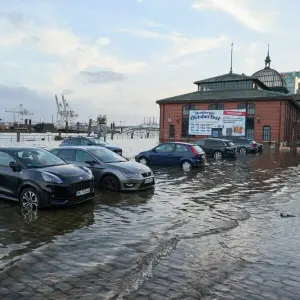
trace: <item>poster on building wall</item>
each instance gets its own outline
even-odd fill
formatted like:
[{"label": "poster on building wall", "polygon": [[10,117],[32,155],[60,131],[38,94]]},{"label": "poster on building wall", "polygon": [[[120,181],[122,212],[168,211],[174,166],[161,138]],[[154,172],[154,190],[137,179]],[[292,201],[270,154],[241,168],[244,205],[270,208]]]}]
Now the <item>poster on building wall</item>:
[{"label": "poster on building wall", "polygon": [[222,135],[245,136],[245,131],[246,109],[238,109],[236,110],[190,110],[189,115],[189,135],[205,135],[210,136],[212,133],[212,129],[217,128],[222,128]]}]

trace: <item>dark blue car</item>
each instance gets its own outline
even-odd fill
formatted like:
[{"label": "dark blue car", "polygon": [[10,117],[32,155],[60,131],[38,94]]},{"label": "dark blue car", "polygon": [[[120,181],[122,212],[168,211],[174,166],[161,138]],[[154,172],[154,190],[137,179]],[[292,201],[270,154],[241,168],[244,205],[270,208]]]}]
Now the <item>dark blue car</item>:
[{"label": "dark blue car", "polygon": [[201,166],[205,163],[206,159],[204,151],[200,147],[195,144],[188,143],[174,142],[169,142],[167,143],[163,143],[150,150],[139,153],[135,158],[136,161],[143,164],[158,165],[176,165],[181,166],[183,170],[188,171],[193,167]]},{"label": "dark blue car", "polygon": [[69,138],[65,138],[59,146],[101,146],[106,148],[122,156],[122,150],[120,147],[106,143],[105,141],[91,137],[67,137]]}]

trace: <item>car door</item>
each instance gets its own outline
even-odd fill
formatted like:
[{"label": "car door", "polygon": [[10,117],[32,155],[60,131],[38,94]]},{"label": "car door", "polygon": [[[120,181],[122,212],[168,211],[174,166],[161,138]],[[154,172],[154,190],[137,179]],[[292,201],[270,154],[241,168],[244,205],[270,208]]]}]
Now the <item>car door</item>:
[{"label": "car door", "polygon": [[152,164],[161,165],[172,165],[174,160],[173,156],[174,150],[174,144],[170,143],[164,143],[166,144],[162,144],[153,149],[154,150],[149,154],[150,161]]},{"label": "car door", "polygon": [[2,196],[10,198],[17,200],[17,191],[20,173],[16,171],[12,171],[14,170],[9,166],[10,162],[14,162],[17,163],[17,161],[9,154],[5,152],[1,151],[0,152],[0,198],[2,194]]},{"label": "car door", "polygon": [[207,139],[206,141],[205,139],[204,145],[202,149],[205,151],[206,155],[211,156],[214,154],[214,140]]},{"label": "car door", "polygon": [[[104,167],[104,165],[96,159],[90,154],[87,151],[83,150],[76,150],[75,157],[75,164],[82,166],[88,167],[92,171],[95,178],[95,182],[99,183],[101,179],[103,173]],[[89,162],[96,162],[93,164],[87,162]]]},{"label": "car door", "polygon": [[186,145],[181,144],[177,144],[175,147],[173,154],[171,157],[173,164],[175,164],[179,165],[182,159],[185,158],[191,158],[192,154]]}]

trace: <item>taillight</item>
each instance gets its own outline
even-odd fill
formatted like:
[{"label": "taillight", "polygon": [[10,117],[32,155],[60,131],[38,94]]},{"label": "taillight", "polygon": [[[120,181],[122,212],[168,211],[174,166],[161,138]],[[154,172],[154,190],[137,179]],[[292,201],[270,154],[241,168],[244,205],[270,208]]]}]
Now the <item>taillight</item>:
[{"label": "taillight", "polygon": [[256,144],[252,143],[249,145],[253,148],[255,148]]},{"label": "taillight", "polygon": [[193,154],[198,155],[199,154],[196,149],[192,146],[191,145],[191,150]]}]

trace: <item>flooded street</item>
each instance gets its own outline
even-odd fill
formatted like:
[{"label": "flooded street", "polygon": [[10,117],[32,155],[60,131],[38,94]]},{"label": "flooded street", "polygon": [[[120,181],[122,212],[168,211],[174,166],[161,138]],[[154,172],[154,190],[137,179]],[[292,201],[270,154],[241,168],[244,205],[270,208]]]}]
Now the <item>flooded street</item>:
[{"label": "flooded street", "polygon": [[[184,173],[178,168],[153,168],[156,179],[156,189],[135,193],[108,193],[98,192],[95,201],[69,208],[40,211],[36,214],[22,214],[18,205],[7,201],[0,201],[0,299],[133,299],[299,299],[300,291],[300,236],[299,229],[300,203],[300,155],[289,153],[279,153],[267,150],[263,154],[239,156],[237,160],[208,160],[207,166]],[[157,140],[144,140],[116,139],[113,143],[124,148],[124,156],[131,158],[140,151],[156,146]],[[295,214],[296,218],[280,218],[280,212]],[[47,147],[58,144],[45,142],[36,145]]]}]

